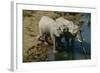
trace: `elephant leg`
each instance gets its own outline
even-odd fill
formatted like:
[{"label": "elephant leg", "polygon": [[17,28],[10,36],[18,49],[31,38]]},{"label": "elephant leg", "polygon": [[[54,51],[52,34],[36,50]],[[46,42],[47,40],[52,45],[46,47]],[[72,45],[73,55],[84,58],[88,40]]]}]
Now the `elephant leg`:
[{"label": "elephant leg", "polygon": [[75,40],[73,37],[71,40],[71,49],[75,48],[74,47],[74,44]]}]

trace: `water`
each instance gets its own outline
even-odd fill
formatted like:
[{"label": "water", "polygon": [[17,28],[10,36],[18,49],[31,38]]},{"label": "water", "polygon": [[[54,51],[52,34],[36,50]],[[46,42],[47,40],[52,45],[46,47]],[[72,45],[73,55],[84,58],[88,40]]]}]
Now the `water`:
[{"label": "water", "polygon": [[74,48],[69,50],[67,49],[68,50],[63,49],[57,51],[59,52],[55,54],[52,53],[49,53],[49,55],[48,60],[51,61],[67,60],[78,60],[82,59],[80,60],[85,59],[90,59],[91,57],[91,29],[89,25],[88,27],[88,22],[90,18],[89,19],[90,15],[91,14],[84,14],[82,18],[83,22],[84,21],[86,22],[82,25],[81,29],[82,33],[82,37],[84,38],[83,46],[85,49],[86,53],[85,53],[80,44],[76,39],[74,43]]},{"label": "water", "polygon": [[88,22],[90,18],[90,14],[84,14],[82,18],[82,19],[84,22],[84,23],[81,28],[82,32],[82,36],[84,39],[83,46],[85,49],[86,53],[85,53],[80,44],[77,40],[75,40],[74,45],[74,46],[73,50],[65,52],[60,52],[56,54],[55,60],[75,60],[86,59],[90,59],[91,57],[91,29],[89,25],[88,27]]},{"label": "water", "polygon": [[90,59],[91,55],[91,29],[89,25],[88,27],[89,16],[90,18],[89,14],[84,14],[83,19],[82,17],[83,21],[84,21],[86,22],[82,25],[81,29],[82,33],[82,35],[84,39],[83,45],[86,51],[86,55],[84,52],[80,45],[81,44],[77,41],[75,41],[74,54],[74,59]]}]

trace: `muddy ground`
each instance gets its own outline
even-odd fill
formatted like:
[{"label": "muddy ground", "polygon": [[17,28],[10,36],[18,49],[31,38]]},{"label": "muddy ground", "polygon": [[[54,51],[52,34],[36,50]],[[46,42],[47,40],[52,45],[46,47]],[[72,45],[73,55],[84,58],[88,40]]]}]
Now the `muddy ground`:
[{"label": "muddy ground", "polygon": [[[82,14],[83,13],[79,14],[81,13],[70,13],[58,12],[42,11],[37,11],[27,10],[23,10],[23,62],[33,62],[48,61],[53,61],[68,60],[75,60],[73,53],[73,51],[58,51],[58,53],[54,54],[52,51],[52,45],[46,44],[48,43],[43,43],[37,40],[36,38],[39,33],[38,24],[38,23],[42,16],[48,16],[54,19],[54,20],[59,17],[61,16],[65,16],[65,18],[74,22],[77,23],[80,18],[81,18]],[[87,59],[91,58],[90,57],[90,55],[89,55],[84,56],[83,52],[78,60],[79,59],[86,59],[86,56],[87,56]]]}]

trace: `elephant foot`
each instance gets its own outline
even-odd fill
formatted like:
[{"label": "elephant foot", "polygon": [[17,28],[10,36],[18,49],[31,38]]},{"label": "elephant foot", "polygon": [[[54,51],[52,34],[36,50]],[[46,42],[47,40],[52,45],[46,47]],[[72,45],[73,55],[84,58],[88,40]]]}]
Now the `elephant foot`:
[{"label": "elephant foot", "polygon": [[54,55],[56,53],[58,52],[55,50],[53,50]]}]

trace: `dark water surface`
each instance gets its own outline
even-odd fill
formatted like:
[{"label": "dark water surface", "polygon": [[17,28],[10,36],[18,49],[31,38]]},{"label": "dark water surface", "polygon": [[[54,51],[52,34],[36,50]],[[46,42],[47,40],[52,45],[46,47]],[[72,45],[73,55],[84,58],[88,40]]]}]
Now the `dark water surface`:
[{"label": "dark water surface", "polygon": [[91,59],[91,29],[89,25],[88,27],[88,22],[90,18],[89,19],[90,15],[89,17],[90,14],[84,14],[82,19],[84,19],[82,20],[86,22],[82,25],[81,29],[83,38],[84,38],[83,46],[84,46],[86,52],[85,54],[81,46],[80,45],[80,44],[77,40],[77,38],[74,43],[74,48],[72,49],[67,50],[69,49],[66,50],[62,49],[63,50],[58,50],[58,53],[54,54],[53,53],[49,53],[48,58],[49,61],[53,61],[66,60],[78,60],[87,59]]}]

